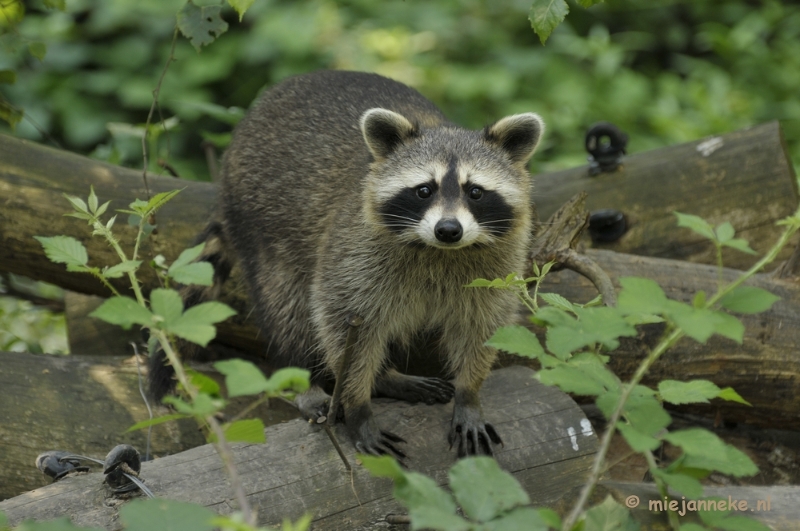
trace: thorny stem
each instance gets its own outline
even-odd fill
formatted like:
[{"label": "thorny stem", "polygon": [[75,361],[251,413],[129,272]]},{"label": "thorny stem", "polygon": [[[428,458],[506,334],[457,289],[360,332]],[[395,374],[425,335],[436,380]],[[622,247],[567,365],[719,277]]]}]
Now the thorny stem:
[{"label": "thorny stem", "polygon": [[[251,509],[240,480],[231,449],[225,438],[224,431],[215,417],[210,415],[204,419],[218,440],[214,445],[226,469],[236,497],[245,520],[252,526],[256,525],[255,515]],[[168,359],[172,365],[179,382],[194,401],[197,395],[196,389],[191,385],[182,365],[165,331],[150,327],[151,331],[157,338]],[[103,235],[122,261],[127,261],[126,255],[111,231],[98,221],[96,225],[96,230]],[[146,307],[146,303],[137,278],[132,270],[128,275],[134,293],[139,304]],[[137,242],[141,239],[144,218],[140,224]]]},{"label": "thorny stem", "polygon": [[[238,474],[231,448],[226,439],[222,427],[214,416],[210,415],[204,418],[218,440],[214,445],[226,469],[241,511],[246,521],[252,526],[256,525],[255,515],[251,509]],[[151,329],[155,334],[161,346],[174,369],[179,382],[194,401],[197,394],[196,389],[191,385],[180,361],[165,332],[161,330]]]},{"label": "thorny stem", "polygon": [[[659,468],[651,451],[646,451],[644,454],[647,463],[662,499],[666,499],[668,495],[668,487],[664,481],[654,473]],[[670,526],[675,531],[679,531],[681,525],[679,521],[678,516],[675,511],[669,510],[667,514]]]},{"label": "thorny stem", "polygon": [[684,336],[684,332],[679,329],[675,329],[664,338],[640,365],[630,382],[622,388],[622,392],[617,406],[608,421],[606,430],[603,435],[587,482],[583,488],[576,504],[563,522],[562,531],[570,531],[577,520],[589,498],[604,468],[603,464],[607,455],[617,422],[620,420],[624,406],[631,392],[640,381],[651,365],[668,349]]},{"label": "thorny stem", "polygon": [[[642,362],[629,383],[623,389],[618,403],[609,420],[593,464],[588,481],[584,486],[576,504],[562,524],[562,531],[570,531],[576,522],[599,479],[612,437],[616,429],[616,425],[621,417],[625,404],[632,391],[655,361],[686,334],[679,327],[668,332],[661,341]],[[722,298],[774,260],[789,240],[800,227],[800,207],[792,217],[788,218],[787,226],[777,241],[764,257],[733,281],[719,289],[717,293],[706,302],[705,308],[711,307]]]}]

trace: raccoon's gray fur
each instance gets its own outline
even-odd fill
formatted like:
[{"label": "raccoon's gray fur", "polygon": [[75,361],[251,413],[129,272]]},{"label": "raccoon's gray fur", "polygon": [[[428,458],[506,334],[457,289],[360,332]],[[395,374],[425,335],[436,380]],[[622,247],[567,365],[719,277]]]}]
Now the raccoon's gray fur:
[{"label": "raccoon's gray fur", "polygon": [[[543,121],[533,113],[509,116],[479,131],[464,130],[449,122],[431,102],[407,86],[373,74],[326,71],[290,78],[264,93],[237,128],[222,165],[221,228],[212,224],[206,235],[216,248],[205,255],[219,269],[230,269],[230,257],[218,249],[229,246],[241,264],[262,329],[270,343],[270,354],[329,376],[339,367],[347,332],[346,318],[353,313],[363,318],[342,397],[345,423],[358,451],[372,453],[399,452],[394,445],[400,438],[376,427],[369,405],[374,392],[412,401],[446,402],[456,395],[449,443],[457,443],[459,454],[491,453],[491,443],[501,443],[494,429],[482,419],[478,393],[497,352],[484,344],[497,328],[510,322],[516,303],[514,293],[463,287],[477,277],[494,278],[522,271],[530,245],[532,210],[529,200],[532,181],[525,167],[543,132]],[[454,378],[453,388],[443,380],[402,375],[386,362],[390,346],[402,349],[424,334],[433,334]],[[300,400],[308,414],[314,414],[315,400]]]}]

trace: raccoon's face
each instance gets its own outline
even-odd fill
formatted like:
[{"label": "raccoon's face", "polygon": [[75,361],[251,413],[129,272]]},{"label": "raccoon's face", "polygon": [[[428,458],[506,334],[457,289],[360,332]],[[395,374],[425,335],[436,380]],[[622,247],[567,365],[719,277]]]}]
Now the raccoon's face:
[{"label": "raccoon's face", "polygon": [[543,123],[537,115],[531,113],[507,117],[477,133],[447,126],[426,131],[422,134],[402,115],[383,109],[371,109],[363,115],[361,125],[365,140],[376,161],[369,179],[365,205],[370,221],[379,224],[405,243],[415,246],[428,246],[445,249],[458,249],[470,246],[491,244],[518,229],[526,231],[530,216],[530,177],[525,167],[541,137]]}]

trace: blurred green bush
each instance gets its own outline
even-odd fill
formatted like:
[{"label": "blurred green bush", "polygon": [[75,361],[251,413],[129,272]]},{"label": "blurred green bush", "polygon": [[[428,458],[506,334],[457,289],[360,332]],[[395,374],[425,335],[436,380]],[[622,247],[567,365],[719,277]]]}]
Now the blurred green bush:
[{"label": "blurred green bush", "polygon": [[[414,86],[441,106],[454,121],[476,128],[508,113],[531,110],[541,113],[549,126],[544,146],[533,166],[538,172],[584,164],[583,136],[588,125],[600,120],[612,121],[631,135],[630,151],[641,151],[732,130],[773,119],[782,120],[793,159],[800,160],[800,55],[796,51],[800,29],[800,5],[773,1],[710,1],[616,0],[585,10],[577,5],[543,48],[527,22],[529,0],[441,0],[425,3],[390,0],[256,0],[240,24],[230,7],[223,12],[231,28],[199,55],[183,37],[178,40],[176,58],[162,86],[161,113],[165,118],[176,117],[180,122],[158,140],[158,152],[186,179],[208,179],[201,143],[203,133],[227,133],[231,127],[210,105],[246,108],[261,88],[290,75],[323,68],[357,69],[379,72]],[[50,11],[32,1],[17,34],[46,42],[47,54],[41,62],[23,51],[3,50],[0,67],[17,69],[17,83],[1,87],[6,98],[25,112],[64,148],[132,166],[141,166],[141,130],[120,124],[144,124],[153,92],[169,51],[176,13],[185,0],[66,0],[67,12]],[[45,141],[43,134],[25,120],[17,126],[18,135]]]}]

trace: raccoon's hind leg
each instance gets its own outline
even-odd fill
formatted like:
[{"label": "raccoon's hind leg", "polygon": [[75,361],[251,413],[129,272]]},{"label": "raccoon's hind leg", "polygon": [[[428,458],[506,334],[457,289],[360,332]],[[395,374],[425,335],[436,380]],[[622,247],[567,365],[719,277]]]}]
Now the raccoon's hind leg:
[{"label": "raccoon's hind leg", "polygon": [[[222,225],[217,221],[212,221],[196,239],[195,244],[206,242],[202,254],[194,261],[199,262],[204,261],[210,263],[214,269],[213,285],[209,287],[194,285],[184,286],[180,292],[186,310],[203,302],[216,299],[219,295],[222,285],[228,278],[232,269],[233,257],[227,243]],[[159,348],[149,360],[148,369],[148,389],[151,397],[159,401],[175,387],[174,370],[168,363],[165,353]],[[200,348],[196,345],[182,340],[177,343],[182,358],[188,359],[194,356]]]},{"label": "raccoon's hind leg", "polygon": [[388,368],[377,380],[373,394],[377,396],[397,399],[412,403],[423,402],[430,405],[437,403],[447,403],[454,397],[454,388],[452,384],[441,378],[413,376],[403,374],[392,368]]},{"label": "raccoon's hind leg", "polygon": [[305,392],[298,395],[295,399],[295,404],[302,416],[306,419],[316,423],[319,419],[327,416],[330,402],[330,397],[319,385],[313,385]]}]

